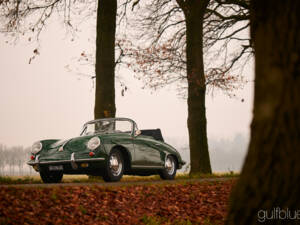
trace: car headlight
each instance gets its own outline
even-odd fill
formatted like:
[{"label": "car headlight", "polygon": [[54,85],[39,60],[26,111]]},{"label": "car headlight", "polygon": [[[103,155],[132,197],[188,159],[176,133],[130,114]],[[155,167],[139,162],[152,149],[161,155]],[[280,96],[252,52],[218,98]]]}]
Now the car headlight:
[{"label": "car headlight", "polygon": [[37,154],[42,148],[42,143],[39,141],[35,142],[32,146],[31,153],[33,154]]},{"label": "car headlight", "polygon": [[98,147],[100,146],[101,142],[99,138],[100,137],[94,137],[92,138],[88,141],[87,146],[90,150],[94,150]]}]

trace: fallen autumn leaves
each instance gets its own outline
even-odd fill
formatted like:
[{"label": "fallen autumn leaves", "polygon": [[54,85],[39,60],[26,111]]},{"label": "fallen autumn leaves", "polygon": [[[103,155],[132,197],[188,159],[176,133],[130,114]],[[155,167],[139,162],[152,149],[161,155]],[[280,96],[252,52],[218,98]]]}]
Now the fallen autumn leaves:
[{"label": "fallen autumn leaves", "polygon": [[228,199],[234,180],[228,180],[219,182],[191,182],[163,185],[159,184],[151,185],[124,186],[107,188],[96,186],[60,186],[48,188],[26,187],[0,187],[0,224],[146,224],[222,224],[225,217],[228,203]]}]

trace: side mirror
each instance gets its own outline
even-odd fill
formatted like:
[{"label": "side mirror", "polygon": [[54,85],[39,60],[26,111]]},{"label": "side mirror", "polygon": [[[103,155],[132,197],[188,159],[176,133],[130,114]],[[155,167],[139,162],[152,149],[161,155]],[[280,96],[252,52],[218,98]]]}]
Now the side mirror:
[{"label": "side mirror", "polygon": [[135,130],[134,137],[135,135],[135,137],[140,135],[141,133],[141,131],[139,130]]}]

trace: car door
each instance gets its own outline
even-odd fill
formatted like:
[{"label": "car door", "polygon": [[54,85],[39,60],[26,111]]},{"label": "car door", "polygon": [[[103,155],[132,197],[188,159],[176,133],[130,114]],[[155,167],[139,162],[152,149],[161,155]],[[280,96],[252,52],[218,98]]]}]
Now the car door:
[{"label": "car door", "polygon": [[163,154],[159,149],[159,142],[150,137],[142,135],[141,135],[134,137],[133,141],[134,147],[134,157],[133,166],[141,167],[145,166],[146,167],[162,167],[163,165]]}]

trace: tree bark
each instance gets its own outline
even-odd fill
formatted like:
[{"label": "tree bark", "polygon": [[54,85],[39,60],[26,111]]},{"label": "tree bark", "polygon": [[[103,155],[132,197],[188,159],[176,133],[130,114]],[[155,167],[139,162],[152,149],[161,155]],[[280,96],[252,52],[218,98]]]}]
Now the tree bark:
[{"label": "tree bark", "polygon": [[115,105],[115,45],[116,20],[117,4],[117,0],[98,0],[97,18],[96,51],[96,63],[95,67],[96,77],[96,85],[95,102],[94,115],[95,119],[109,117],[115,117],[116,108]]},{"label": "tree bark", "polygon": [[[231,194],[230,207],[226,224],[260,224],[264,222],[268,224],[300,224],[300,197],[299,193],[300,187],[300,69],[300,13],[300,1],[292,1],[252,0],[251,5],[251,38],[254,45],[255,55],[255,91],[253,120],[251,126],[251,139],[248,152],[240,178]],[[279,214],[283,218],[288,209],[291,216],[295,216],[295,210],[298,210],[298,219],[280,219]]]},{"label": "tree bark", "polygon": [[211,173],[211,167],[208,149],[207,132],[207,127],[205,103],[206,90],[204,73],[203,52],[203,19],[205,11],[210,0],[190,0],[183,2],[182,0],[180,5],[184,12],[186,23],[186,42],[187,68],[188,90],[188,121],[189,139],[190,149],[191,169],[190,174],[198,173]]}]

